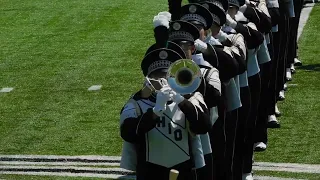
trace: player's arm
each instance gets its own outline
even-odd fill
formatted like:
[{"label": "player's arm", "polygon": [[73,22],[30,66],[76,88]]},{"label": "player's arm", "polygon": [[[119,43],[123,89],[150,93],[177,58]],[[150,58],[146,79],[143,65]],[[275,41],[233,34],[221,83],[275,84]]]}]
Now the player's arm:
[{"label": "player's arm", "polygon": [[219,60],[219,65],[218,70],[219,68],[219,75],[222,82],[227,81],[238,74],[239,69],[239,65],[236,59],[230,54],[226,52],[225,52],[223,48],[216,47],[215,49]]},{"label": "player's arm", "polygon": [[219,69],[220,73],[220,77],[222,81],[224,81],[228,80],[236,75],[237,75],[238,70],[239,66],[236,59],[234,59],[230,51],[225,51],[224,47],[221,45],[213,45],[209,43],[205,43],[200,40],[196,40],[195,43],[196,49],[202,53],[204,60],[208,62],[211,66]]},{"label": "player's arm", "polygon": [[178,105],[180,109],[185,115],[186,119],[189,121],[189,125],[191,131],[196,134],[204,134],[208,132],[211,128],[210,122],[209,111],[205,103],[204,102],[203,97],[200,92],[195,92],[194,95],[187,99],[184,98]]},{"label": "player's arm", "polygon": [[122,110],[121,112],[120,119],[120,127],[121,137],[126,141],[133,143],[137,142],[138,139],[153,128],[155,127],[158,117],[158,116],[154,114],[152,108],[148,109],[146,113],[142,113],[144,114],[138,116],[136,108],[132,103],[128,103]]},{"label": "player's arm", "polygon": [[244,38],[240,33],[236,34],[226,34],[225,32],[221,31],[220,31],[218,35],[216,37],[225,45],[225,49],[228,49],[229,53],[231,53],[231,55],[236,61],[238,65],[238,74],[242,74],[246,69],[246,47],[245,43]]},{"label": "player's arm", "polygon": [[205,89],[205,96],[204,100],[207,107],[209,109],[217,105],[220,100],[221,96],[221,82],[219,76],[219,71],[215,68],[210,68],[212,69],[208,69],[204,70],[203,75],[203,76],[205,79],[205,84],[206,82]]},{"label": "player's arm", "polygon": [[261,45],[264,39],[263,34],[259,32],[259,31],[252,28],[247,25],[244,25],[240,23],[237,23],[235,30],[243,35],[247,45],[248,49],[252,49],[256,48],[260,45]]},{"label": "player's arm", "polygon": [[[243,13],[246,18],[251,22],[255,24],[256,24],[258,30],[263,33],[268,33],[271,29],[272,27],[271,18],[266,14],[259,9],[253,5],[243,5],[246,7]],[[263,8],[265,7],[260,7]],[[266,11],[268,11],[267,9]]]},{"label": "player's arm", "polygon": [[[256,28],[257,27],[253,28],[253,25],[248,25],[251,23],[245,24],[240,23],[242,22],[238,22],[233,19],[228,15],[227,16],[227,25],[228,25],[233,28],[236,32],[242,34],[247,45],[247,48],[250,49],[254,49],[258,47],[262,43],[264,39],[263,34],[256,29]],[[252,22],[251,24],[253,24]]]}]

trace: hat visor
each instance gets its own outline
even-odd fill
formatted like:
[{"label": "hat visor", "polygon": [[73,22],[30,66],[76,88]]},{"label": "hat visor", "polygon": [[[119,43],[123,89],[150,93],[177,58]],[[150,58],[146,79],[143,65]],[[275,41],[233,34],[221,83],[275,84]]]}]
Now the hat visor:
[{"label": "hat visor", "polygon": [[212,14],[215,14],[220,20],[220,22],[214,21],[215,23],[221,26],[226,23],[226,15],[224,11],[225,10],[223,10],[220,8],[216,6],[213,6],[212,8],[212,12],[215,12]]},{"label": "hat visor", "polygon": [[[158,68],[160,69],[155,69],[150,72],[149,72],[147,76],[150,76],[152,74],[167,73],[168,72],[168,68]],[[159,78],[161,77],[163,76],[159,76]]]}]

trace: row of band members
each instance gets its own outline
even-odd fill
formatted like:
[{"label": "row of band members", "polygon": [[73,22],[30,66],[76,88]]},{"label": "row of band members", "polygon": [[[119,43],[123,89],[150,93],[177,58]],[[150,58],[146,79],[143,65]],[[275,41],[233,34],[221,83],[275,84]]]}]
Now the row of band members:
[{"label": "row of band members", "polygon": [[[224,0],[190,1],[187,5],[181,6],[181,1],[169,0],[169,12],[161,12],[153,18],[155,43],[147,51],[141,63],[141,69],[145,78],[143,88],[132,96],[122,109],[120,114],[120,128],[121,136],[124,140],[121,163],[121,167],[136,172],[137,180],[160,180],[169,179],[169,170],[174,169],[179,171],[179,180],[199,179],[204,180],[252,179],[253,147],[257,137],[262,139],[266,138],[268,110],[273,111],[274,107],[273,98],[265,98],[274,95],[268,91],[268,86],[264,81],[264,71],[270,71],[271,58],[270,45],[272,41],[272,27],[277,26],[279,17],[278,4],[272,0],[267,3],[263,0],[256,2],[252,1],[240,2],[236,0]],[[168,85],[166,77],[168,70],[172,63],[181,59],[191,59],[200,67],[202,75],[202,83],[195,92],[186,95],[182,95],[176,92]]]}]

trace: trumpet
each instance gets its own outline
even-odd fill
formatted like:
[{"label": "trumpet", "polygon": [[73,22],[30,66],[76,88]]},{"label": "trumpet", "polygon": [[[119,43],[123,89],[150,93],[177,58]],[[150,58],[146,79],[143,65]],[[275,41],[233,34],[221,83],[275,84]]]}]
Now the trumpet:
[{"label": "trumpet", "polygon": [[201,72],[200,68],[195,62],[190,59],[181,59],[177,61],[170,65],[166,77],[168,84],[174,92],[184,95],[192,93],[197,90],[201,83]]}]

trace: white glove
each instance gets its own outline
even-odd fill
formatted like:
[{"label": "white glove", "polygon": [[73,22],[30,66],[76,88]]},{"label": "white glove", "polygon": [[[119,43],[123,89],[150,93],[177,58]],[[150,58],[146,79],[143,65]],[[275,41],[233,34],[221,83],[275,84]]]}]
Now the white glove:
[{"label": "white glove", "polygon": [[176,103],[177,104],[181,103],[185,98],[181,95],[177,93],[174,91],[171,92],[172,101]]},{"label": "white glove", "polygon": [[258,3],[253,1],[250,1],[250,5],[254,7],[257,7],[258,5]]},{"label": "white glove", "polygon": [[166,86],[162,88],[157,94],[155,108],[154,106],[153,111],[156,115],[161,116],[162,116],[162,114],[166,109],[166,105],[168,101],[169,101],[171,97],[170,98],[170,94],[172,90],[169,86]]},{"label": "white glove", "polygon": [[215,37],[216,38],[221,42],[223,42],[227,40],[227,34],[221,30],[219,32]]},{"label": "white glove", "polygon": [[247,18],[245,17],[243,13],[239,11],[235,16],[235,20],[238,21],[240,21],[249,22]]},{"label": "white glove", "polygon": [[194,43],[196,50],[197,50],[201,52],[202,52],[207,49],[207,44],[199,39],[197,39],[197,41],[196,39]]},{"label": "white glove", "polygon": [[171,13],[166,11],[162,11],[164,12],[161,12],[157,15],[161,15],[166,17],[168,21],[171,21]]},{"label": "white glove", "polygon": [[228,26],[223,26],[222,29],[223,32],[228,33],[237,33],[232,27]]},{"label": "white glove", "polygon": [[[247,4],[245,4],[239,8],[239,10],[240,12],[244,13],[247,8]],[[250,3],[250,2],[249,1],[249,3]]]},{"label": "white glove", "polygon": [[236,27],[237,23],[228,13],[226,16],[226,24],[234,29]]},{"label": "white glove", "polygon": [[166,16],[162,15],[156,15],[158,16],[154,16],[153,22],[154,28],[158,27],[159,26],[164,26],[168,28],[169,28],[169,22]]},{"label": "white glove", "polygon": [[224,41],[220,41],[220,40],[213,37],[209,39],[211,40],[208,41],[208,45],[209,44],[213,46],[218,45],[219,46],[223,45],[220,43]]}]

